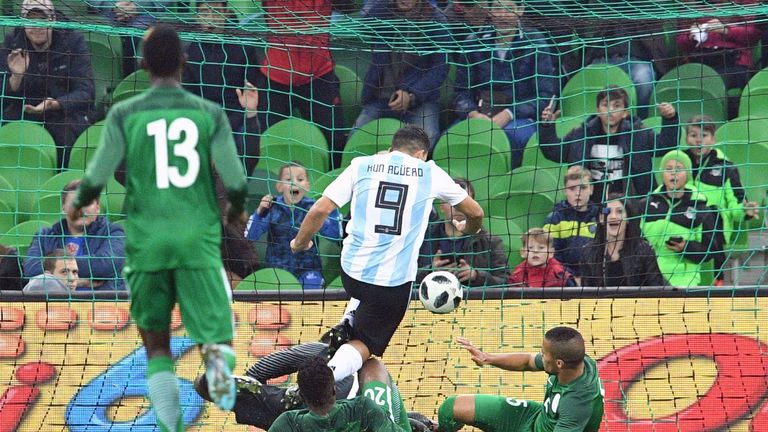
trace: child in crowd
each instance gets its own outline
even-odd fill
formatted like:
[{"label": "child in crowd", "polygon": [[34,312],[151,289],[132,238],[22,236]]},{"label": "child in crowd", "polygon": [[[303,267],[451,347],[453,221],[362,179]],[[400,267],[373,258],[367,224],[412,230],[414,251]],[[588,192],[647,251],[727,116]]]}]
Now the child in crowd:
[{"label": "child in crowd", "polygon": [[522,237],[522,245],[520,253],[524,260],[514,270],[509,279],[511,285],[542,288],[547,287],[563,287],[576,285],[574,277],[562,265],[554,256],[555,249],[552,236],[545,230],[541,228],[530,228]]},{"label": "child in crowd", "polygon": [[678,117],[675,108],[670,103],[661,103],[657,107],[662,118],[662,130],[658,135],[651,129],[644,126],[639,118],[631,117],[629,96],[624,89],[614,86],[609,86],[598,93],[596,101],[597,113],[572,130],[562,140],[557,136],[553,122],[559,117],[559,111],[553,112],[549,106],[542,111],[539,135],[539,141],[542,154],[549,160],[563,164],[583,164],[591,171],[594,187],[592,201],[600,203],[609,192],[619,192],[628,196],[643,197],[650,193],[653,188],[653,157],[661,157],[666,150],[676,148],[679,141]]},{"label": "child in crowd", "polygon": [[[285,269],[295,275],[305,289],[322,288],[325,282],[322,276],[322,265],[316,244],[304,252],[293,254],[290,248],[290,242],[296,235],[306,214],[316,201],[305,196],[310,186],[306,168],[294,161],[281,167],[278,182],[275,188],[281,196],[264,195],[259,206],[249,220],[246,230],[246,237],[253,242],[257,240],[268,231],[268,245],[264,264],[268,267]],[[341,217],[335,209],[320,230],[320,234],[331,239],[341,239]]]},{"label": "child in crowd", "polygon": [[564,177],[564,189],[566,199],[557,203],[554,208],[553,212],[548,215],[545,220],[544,230],[548,231],[554,240],[555,258],[576,276],[580,276],[579,266],[581,254],[584,246],[591,242],[595,235],[599,206],[589,201],[593,191],[590,171],[580,166],[571,166]]},{"label": "child in crowd", "polygon": [[[735,237],[737,231],[741,221],[758,218],[758,203],[747,199],[740,180],[739,169],[730,161],[726,160],[722,152],[715,148],[715,124],[709,116],[696,116],[688,120],[686,128],[686,142],[687,146],[685,153],[690,157],[692,164],[692,183],[699,193],[706,197],[708,205],[718,209],[723,231],[724,246],[728,246]],[[723,275],[721,271],[715,284],[722,285]],[[716,270],[721,270],[725,262],[715,262]]]}]

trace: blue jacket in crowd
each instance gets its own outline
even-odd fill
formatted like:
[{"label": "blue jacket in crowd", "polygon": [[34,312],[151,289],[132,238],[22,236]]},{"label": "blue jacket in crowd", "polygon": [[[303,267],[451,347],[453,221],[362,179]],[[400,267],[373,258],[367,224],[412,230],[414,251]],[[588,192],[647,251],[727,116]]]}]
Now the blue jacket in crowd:
[{"label": "blue jacket in crowd", "polygon": [[565,200],[555,204],[554,210],[545,219],[544,229],[548,231],[554,240],[555,252],[555,258],[576,276],[580,276],[580,257],[585,247],[594,239],[599,208],[596,204],[590,203],[586,211],[578,211]]},{"label": "blue jacket in crowd", "polygon": [[[425,9],[429,11],[426,21],[411,22],[406,25],[393,2],[381,2],[373,5],[367,12],[367,17],[393,20],[391,31],[379,31],[377,37],[382,39],[374,45],[370,67],[365,76],[361,102],[365,104],[390,97],[381,94],[381,90],[385,85],[387,75],[396,77],[395,88],[407,91],[415,96],[415,100],[411,102],[412,107],[428,102],[438,102],[440,89],[448,74],[447,55],[444,51],[450,40],[450,34],[445,24],[445,16],[436,8],[430,4],[425,5]],[[403,58],[393,63],[391,45],[396,45]],[[375,23],[376,29],[382,29],[381,24]],[[397,28],[404,25],[409,28]]]},{"label": "blue jacket in crowd", "polygon": [[[466,118],[469,112],[478,110],[478,102],[484,92],[506,95],[507,103],[494,102],[494,106],[510,109],[513,113],[515,118],[537,120],[541,112],[550,102],[551,97],[557,93],[557,83],[555,71],[555,60],[543,34],[534,28],[523,26],[511,44],[504,47],[497,47],[498,36],[492,27],[488,27],[477,33],[470,35],[462,44],[465,53],[458,55],[460,62],[456,72],[454,105],[459,118]],[[490,104],[491,100],[484,100],[485,104]]]},{"label": "blue jacket in crowd", "polygon": [[[124,261],[124,244],[125,236],[123,228],[119,225],[111,223],[105,217],[101,216],[85,228],[87,233],[83,236],[84,242],[82,254],[75,256],[77,263],[80,278],[98,281],[104,280],[104,284],[97,288],[100,291],[124,289],[124,284],[120,276]],[[29,278],[43,273],[42,261],[45,255],[52,253],[56,249],[66,249],[65,241],[69,235],[65,220],[62,219],[51,227],[44,227],[37,233],[33,239],[23,264],[24,276]]]},{"label": "blue jacket in crowd", "polygon": [[[249,221],[246,230],[246,238],[252,241],[258,240],[264,233],[268,233],[268,245],[265,260],[265,267],[281,268],[290,272],[300,279],[305,272],[312,271],[322,272],[322,266],[316,243],[307,251],[296,254],[293,254],[290,248],[290,241],[295,238],[305,217],[315,200],[306,197],[293,206],[287,205],[282,196],[276,197],[266,215],[262,216],[255,211]],[[326,220],[319,231],[320,235],[333,239],[341,239],[341,217],[338,210],[334,210]]]}]

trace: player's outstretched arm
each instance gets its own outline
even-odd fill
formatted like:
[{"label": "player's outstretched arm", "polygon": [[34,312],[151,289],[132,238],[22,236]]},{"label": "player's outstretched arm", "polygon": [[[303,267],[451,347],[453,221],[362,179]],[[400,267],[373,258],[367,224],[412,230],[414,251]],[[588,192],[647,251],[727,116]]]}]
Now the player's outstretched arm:
[{"label": "player's outstretched arm", "polygon": [[462,338],[456,338],[459,345],[470,353],[472,359],[478,366],[491,365],[505,370],[514,371],[540,371],[535,362],[535,355],[527,353],[485,353],[471,343],[468,339]]},{"label": "player's outstretched arm", "polygon": [[328,217],[337,207],[335,203],[329,198],[321,196],[310,209],[302,223],[296,238],[291,241],[291,248],[294,253],[305,251],[312,247],[312,238],[321,228],[323,224]]}]

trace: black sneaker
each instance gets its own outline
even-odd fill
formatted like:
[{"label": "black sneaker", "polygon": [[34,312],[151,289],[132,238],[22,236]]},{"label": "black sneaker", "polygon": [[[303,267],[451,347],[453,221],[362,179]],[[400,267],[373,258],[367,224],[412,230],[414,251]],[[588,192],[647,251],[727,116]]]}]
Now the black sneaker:
[{"label": "black sneaker", "polygon": [[416,428],[420,428],[420,426],[424,426],[428,432],[436,432],[438,424],[426,416],[420,413],[416,412],[408,412],[407,415],[411,424],[412,428],[416,432]]},{"label": "black sneaker", "polygon": [[330,329],[322,335],[320,341],[328,345],[329,346],[328,355],[328,359],[332,358],[335,353],[339,348],[350,340],[352,335],[353,328],[345,318],[343,321]]},{"label": "black sneaker", "polygon": [[248,392],[254,395],[260,394],[263,386],[261,382],[249,376],[241,376],[233,375],[232,378],[234,379],[236,388],[238,392],[243,391]]},{"label": "black sneaker", "polygon": [[296,409],[301,407],[304,405],[303,400],[299,392],[298,385],[292,385],[287,388],[283,397],[281,400],[281,404],[286,411]]}]

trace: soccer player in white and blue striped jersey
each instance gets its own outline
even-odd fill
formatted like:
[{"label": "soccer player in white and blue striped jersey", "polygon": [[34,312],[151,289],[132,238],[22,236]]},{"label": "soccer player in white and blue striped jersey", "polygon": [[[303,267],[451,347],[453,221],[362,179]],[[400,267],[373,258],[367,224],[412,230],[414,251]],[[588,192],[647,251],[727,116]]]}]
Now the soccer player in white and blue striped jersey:
[{"label": "soccer player in white and blue striped jersey", "polygon": [[351,219],[346,228],[347,235],[341,252],[342,282],[348,294],[359,301],[355,314],[353,330],[350,342],[340,347],[329,362],[337,382],[356,372],[371,355],[382,356],[391,338],[406,312],[418,266],[417,261],[419,250],[423,242],[433,201],[436,197],[449,203],[466,216],[466,221],[454,222],[458,230],[472,235],[480,230],[483,214],[481,207],[443,170],[431,161],[426,162],[430,140],[422,129],[411,125],[401,128],[394,136],[389,153],[355,158],[337,179],[326,188],[322,196],[309,211],[290,247],[295,253],[311,248],[311,240],[331,212],[351,202]]}]

